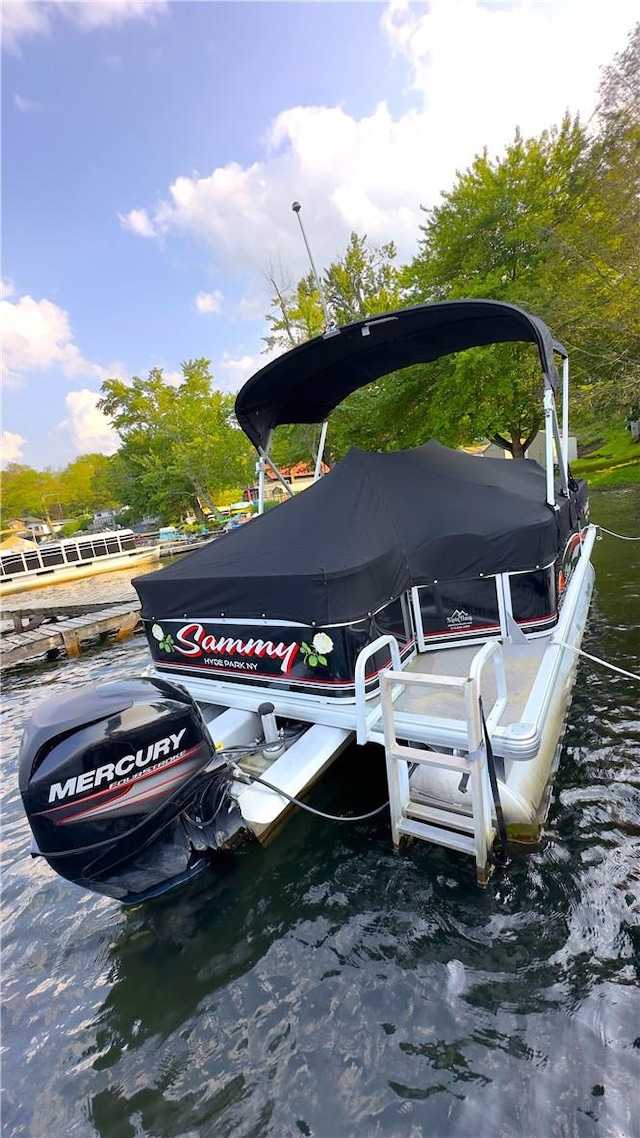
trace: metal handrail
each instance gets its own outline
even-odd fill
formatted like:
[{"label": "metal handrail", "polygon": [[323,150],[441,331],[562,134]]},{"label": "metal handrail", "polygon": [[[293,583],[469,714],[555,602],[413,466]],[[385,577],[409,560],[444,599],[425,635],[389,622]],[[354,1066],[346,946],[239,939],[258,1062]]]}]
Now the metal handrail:
[{"label": "metal handrail", "polygon": [[[356,724],[356,735],[357,743],[361,745],[367,741],[368,727],[368,719],[365,700],[366,691],[365,682],[365,667],[368,660],[385,646],[390,648],[393,671],[401,672],[401,658],[397,638],[390,634],[386,634],[379,637],[361,650],[357,657],[354,671],[355,689]],[[379,709],[375,709],[375,715],[379,716]]]},{"label": "metal handrail", "polygon": [[474,680],[479,698],[481,694],[481,678],[484,667],[493,656],[496,687],[496,699],[486,718],[487,726],[493,727],[503,713],[507,699],[507,688],[502,641],[496,640],[487,642],[475,655],[472,660],[469,671],[469,678]]}]

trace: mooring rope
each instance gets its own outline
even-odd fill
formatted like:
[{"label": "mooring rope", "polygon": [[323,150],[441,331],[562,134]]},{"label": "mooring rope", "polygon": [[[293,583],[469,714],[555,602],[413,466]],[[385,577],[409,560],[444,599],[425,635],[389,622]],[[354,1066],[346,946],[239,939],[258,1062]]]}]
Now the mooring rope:
[{"label": "mooring rope", "polygon": [[594,662],[613,671],[640,682],[640,675],[636,674],[612,664],[602,659],[590,654],[579,648],[573,646],[565,642],[559,641],[554,642],[559,646],[565,648]]},{"label": "mooring rope", "polygon": [[596,525],[596,529],[611,536],[618,538],[622,540],[631,541],[640,541],[640,536],[632,536],[622,535],[608,529],[600,525]]}]

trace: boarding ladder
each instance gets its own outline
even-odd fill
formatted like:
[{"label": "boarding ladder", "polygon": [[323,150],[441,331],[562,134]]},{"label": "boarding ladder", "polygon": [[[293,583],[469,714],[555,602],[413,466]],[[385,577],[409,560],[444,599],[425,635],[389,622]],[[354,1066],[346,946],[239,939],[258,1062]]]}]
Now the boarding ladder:
[{"label": "boarding ladder", "polygon": [[[392,637],[382,637],[364,651],[379,650],[383,641],[391,648],[392,668],[380,673],[380,703],[369,715],[364,732],[371,741],[377,736],[385,748],[393,844],[398,848],[403,838],[415,838],[467,853],[475,858],[477,878],[484,885],[492,872],[489,857],[495,835],[492,817],[492,800],[487,761],[487,751],[480,699],[480,680],[483,667],[492,656],[496,677],[497,699],[488,717],[489,724],[494,724],[501,714],[506,701],[506,683],[500,642],[487,642],[473,659],[467,677],[402,671],[397,644]],[[454,688],[460,691],[464,706],[462,745],[453,752],[423,748],[435,725],[433,718],[427,722],[398,708],[400,694],[427,688]],[[445,805],[426,804],[412,800],[410,774],[415,765],[440,768],[467,776],[471,810],[463,811]],[[363,674],[365,660],[359,661]],[[382,734],[377,728],[381,720]]]}]

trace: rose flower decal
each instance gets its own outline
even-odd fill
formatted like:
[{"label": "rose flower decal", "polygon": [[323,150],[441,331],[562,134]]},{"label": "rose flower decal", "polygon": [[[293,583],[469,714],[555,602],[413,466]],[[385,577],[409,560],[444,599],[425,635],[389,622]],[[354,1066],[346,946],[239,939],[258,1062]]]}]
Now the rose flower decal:
[{"label": "rose flower decal", "polygon": [[320,665],[327,666],[327,655],[332,651],[334,646],[331,638],[326,633],[319,633],[314,636],[311,646],[302,641],[300,647],[306,663],[312,667]]}]

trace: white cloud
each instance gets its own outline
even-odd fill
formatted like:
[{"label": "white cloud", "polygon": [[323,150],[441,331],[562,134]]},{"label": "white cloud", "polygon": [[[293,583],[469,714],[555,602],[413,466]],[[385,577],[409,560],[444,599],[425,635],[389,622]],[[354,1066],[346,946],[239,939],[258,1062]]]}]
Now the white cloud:
[{"label": "white cloud", "polygon": [[394,239],[406,248],[414,241],[419,217],[420,188],[428,178],[428,162],[422,149],[415,144],[414,115],[394,123],[386,104],[382,102],[369,117],[356,122],[341,109],[321,107],[294,108],[279,115],[271,127],[266,158],[245,168],[233,162],[204,177],[178,177],[169,188],[169,196],[153,210],[135,209],[122,218],[123,224],[142,235],[160,237],[171,231],[193,234],[215,247],[218,257],[231,266],[241,264],[261,273],[276,254],[296,275],[307,270],[305,250],[290,209],[294,196],[302,200],[304,221],[319,263],[326,263],[344,248],[351,227],[366,232],[372,241]]},{"label": "white cloud", "polygon": [[167,9],[168,5],[164,0],[100,0],[62,0],[59,6],[63,9],[65,17],[83,30],[88,30],[121,24],[132,19],[152,20]]},{"label": "white cloud", "polygon": [[[75,343],[67,312],[47,299],[36,300],[27,294],[16,300],[4,299],[0,300],[0,322],[2,326],[2,371],[4,382],[9,386],[18,386],[25,375],[58,366],[67,377],[87,376],[101,381],[109,375],[109,370],[85,359]],[[12,296],[13,289],[7,295]]]},{"label": "white cloud", "polygon": [[[240,319],[244,321],[255,321],[264,318],[265,306],[265,290],[268,291],[267,278],[265,277],[264,282],[261,288],[252,288],[250,292],[242,296],[240,300],[237,304],[235,310]],[[279,284],[282,280],[282,271],[274,270]],[[283,282],[285,288],[293,287],[294,280]]]},{"label": "white cloud", "polygon": [[1,439],[2,466],[6,466],[10,463],[17,462],[22,458],[22,449],[27,440],[24,437],[16,433],[14,433],[3,429]]},{"label": "white cloud", "polygon": [[126,214],[118,214],[119,219],[124,228],[129,229],[137,235],[150,238],[156,236],[156,231],[145,209],[132,209]]},{"label": "white cloud", "polygon": [[3,5],[2,20],[2,42],[6,49],[19,54],[21,41],[30,36],[51,34],[53,18],[57,15],[71,22],[82,31],[88,31],[109,26],[116,26],[132,19],[154,20],[157,15],[166,11],[168,6],[165,0],[94,0],[51,0],[47,4],[41,0],[7,0]]},{"label": "white cloud", "polygon": [[218,314],[221,312],[223,295],[218,289],[212,293],[200,292],[196,297],[195,302],[195,306],[198,312],[202,314]]},{"label": "white cloud", "polygon": [[24,114],[37,113],[42,110],[42,104],[35,100],[29,99],[20,95],[18,92],[14,96],[14,102],[19,111]]},{"label": "white cloud", "polygon": [[237,391],[253,374],[267,363],[272,356],[266,353],[262,355],[246,355],[235,358],[227,354],[212,365],[212,373],[214,377],[214,386],[219,390],[232,393]]},{"label": "white cloud", "polygon": [[637,21],[637,2],[620,0],[604,9],[600,0],[582,0],[578,20],[574,0],[539,3],[523,0],[513,4],[484,4],[477,0],[432,0],[428,6],[412,6],[404,0],[391,0],[382,20],[393,53],[404,57],[409,68],[410,86],[423,99],[425,139],[447,177],[440,187],[445,190],[463,156],[466,165],[485,144],[491,156],[512,139],[517,125],[526,137],[559,123],[566,110],[587,120],[594,109],[602,69],[625,46],[628,33]]},{"label": "white cloud", "polygon": [[4,3],[2,7],[2,42],[4,47],[15,52],[19,52],[19,41],[24,37],[34,35],[47,35],[50,29],[50,10],[38,0],[22,0],[15,3]]},{"label": "white cloud", "polygon": [[204,176],[177,175],[160,204],[132,210],[120,220],[137,234],[159,238],[170,233],[194,236],[215,249],[217,268],[243,267],[264,273],[265,265],[278,256],[295,278],[308,270],[305,249],[290,209],[294,197],[302,202],[304,222],[318,265],[325,265],[345,248],[351,229],[367,234],[371,242],[396,241],[400,263],[414,254],[422,217],[420,205],[432,206],[486,144],[491,154],[500,153],[512,139],[517,125],[527,137],[560,122],[567,109],[588,119],[595,104],[600,71],[624,45],[637,16],[636,0],[621,0],[605,9],[593,0],[581,4],[579,20],[571,0],[540,4],[525,0],[489,5],[479,0],[434,0],[427,6],[392,0],[380,19],[392,52],[405,62],[415,106],[396,118],[384,100],[363,118],[352,117],[343,107],[297,106],[282,111],[269,126],[261,159],[245,166],[233,161]]},{"label": "white cloud", "polygon": [[168,385],[177,388],[183,384],[184,380],[184,376],[181,371],[171,370],[167,371],[163,370],[162,379]]},{"label": "white cloud", "polygon": [[97,406],[99,394],[85,388],[67,393],[65,401],[69,411],[69,417],[58,424],[56,430],[66,431],[70,434],[73,445],[79,454],[98,453],[109,455],[115,453],[119,445],[119,438],[107,419]]}]

